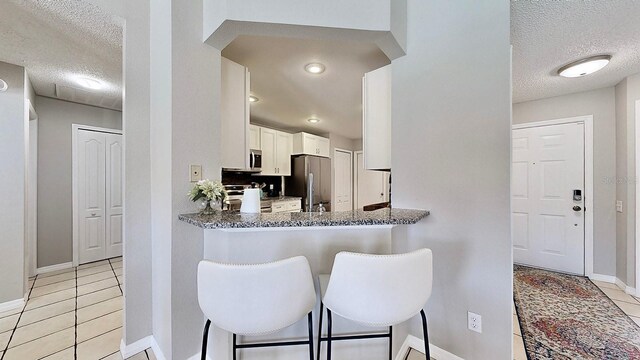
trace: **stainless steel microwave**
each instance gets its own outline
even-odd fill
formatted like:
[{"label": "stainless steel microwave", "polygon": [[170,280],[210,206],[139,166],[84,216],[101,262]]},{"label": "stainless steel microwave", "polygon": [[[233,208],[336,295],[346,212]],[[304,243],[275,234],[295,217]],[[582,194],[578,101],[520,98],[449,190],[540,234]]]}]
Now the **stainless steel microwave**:
[{"label": "stainless steel microwave", "polygon": [[262,165],[262,152],[261,150],[257,150],[251,149],[249,153],[249,166],[250,170],[255,171],[261,171]]}]

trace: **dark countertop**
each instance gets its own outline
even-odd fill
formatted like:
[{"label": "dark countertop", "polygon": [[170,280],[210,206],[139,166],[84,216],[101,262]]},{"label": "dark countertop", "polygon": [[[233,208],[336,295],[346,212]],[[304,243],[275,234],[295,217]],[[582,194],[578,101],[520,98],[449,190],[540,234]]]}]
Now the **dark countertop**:
[{"label": "dark countertop", "polygon": [[303,212],[289,213],[242,214],[223,211],[210,215],[200,215],[199,213],[178,215],[180,220],[205,229],[235,229],[250,228],[283,227],[348,226],[395,225],[415,224],[430,214],[428,210],[421,210],[389,208],[372,211],[364,211],[360,210],[318,213],[318,212],[307,213]]}]

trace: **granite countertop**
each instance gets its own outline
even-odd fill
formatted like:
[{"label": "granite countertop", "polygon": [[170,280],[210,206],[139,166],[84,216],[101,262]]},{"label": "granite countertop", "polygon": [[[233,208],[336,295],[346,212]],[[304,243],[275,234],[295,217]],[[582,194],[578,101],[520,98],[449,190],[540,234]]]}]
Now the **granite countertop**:
[{"label": "granite countertop", "polygon": [[372,211],[364,211],[360,210],[318,213],[318,212],[275,213],[253,214],[243,214],[221,211],[211,215],[203,215],[196,213],[179,215],[179,220],[206,229],[232,229],[278,227],[303,227],[326,226],[359,226],[382,225],[397,225],[414,224],[430,214],[427,210],[388,208]]}]

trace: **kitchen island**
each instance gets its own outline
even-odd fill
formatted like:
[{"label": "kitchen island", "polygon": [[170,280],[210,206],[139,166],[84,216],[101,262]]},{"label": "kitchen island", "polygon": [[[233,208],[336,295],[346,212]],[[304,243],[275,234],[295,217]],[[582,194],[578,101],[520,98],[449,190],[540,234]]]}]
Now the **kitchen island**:
[{"label": "kitchen island", "polygon": [[[335,255],[342,251],[349,251],[376,254],[394,253],[394,242],[399,241],[406,247],[404,241],[406,228],[422,220],[430,214],[427,210],[396,209],[386,208],[373,211],[352,211],[313,213],[280,213],[244,214],[229,212],[218,212],[212,215],[189,214],[179,215],[180,225],[190,234],[181,249],[191,253],[187,266],[191,275],[179,282],[184,288],[182,302],[189,298],[194,314],[185,326],[192,328],[192,335],[197,339],[205,320],[197,305],[197,290],[195,286],[195,269],[198,260],[205,259],[221,262],[242,264],[261,263],[302,255],[308,259],[316,284],[318,299],[314,313],[314,332],[317,337],[317,324],[320,299],[320,293],[317,275],[330,273]],[[387,359],[387,342],[383,339],[343,342],[335,344],[336,358],[369,359]],[[308,348],[294,346],[242,351],[241,358],[246,360],[273,358],[288,360],[306,358]],[[210,335],[210,353],[214,359],[232,359],[231,335],[214,327]],[[307,330],[306,319],[278,333],[252,338],[247,341],[276,341],[304,338]],[[371,332],[371,328],[362,328],[336,316],[334,327],[336,334]],[[394,353],[400,347],[407,334],[400,328],[394,334]],[[191,347],[196,351],[197,341],[188,336],[193,342]]]}]

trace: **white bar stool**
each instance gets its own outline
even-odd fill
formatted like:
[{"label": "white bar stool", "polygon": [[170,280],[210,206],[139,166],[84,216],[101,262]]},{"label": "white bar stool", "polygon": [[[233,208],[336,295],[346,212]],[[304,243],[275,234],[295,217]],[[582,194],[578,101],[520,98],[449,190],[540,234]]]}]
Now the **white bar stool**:
[{"label": "white bar stool", "polygon": [[[201,360],[206,360],[208,334],[211,321],[220,328],[233,334],[233,359],[236,360],[237,349],[280,346],[309,345],[309,359],[313,360],[313,344],[312,311],[317,300],[309,263],[305,257],[299,256],[271,263],[248,265],[225,264],[209,261],[201,261],[198,266],[198,302],[207,319],[204,329]],[[237,344],[236,335],[262,335],[284,329],[302,319],[307,314],[309,336],[309,340],[262,343],[249,343]]]},{"label": "white bar stool", "polygon": [[[427,322],[423,308],[432,293],[432,252],[428,249],[420,249],[409,253],[392,255],[376,255],[342,252],[336,255],[328,284],[325,275],[320,277],[321,293],[322,300],[320,308],[319,327],[319,337],[317,355],[319,360],[322,341],[327,341],[327,359],[331,360],[332,341],[378,338],[389,338],[389,359],[392,359],[392,327],[407,320],[420,313],[422,320],[426,359],[430,359]],[[365,326],[380,327],[389,327],[389,333],[360,335],[332,336],[332,313]],[[322,337],[323,307],[327,309],[327,337]]]}]

